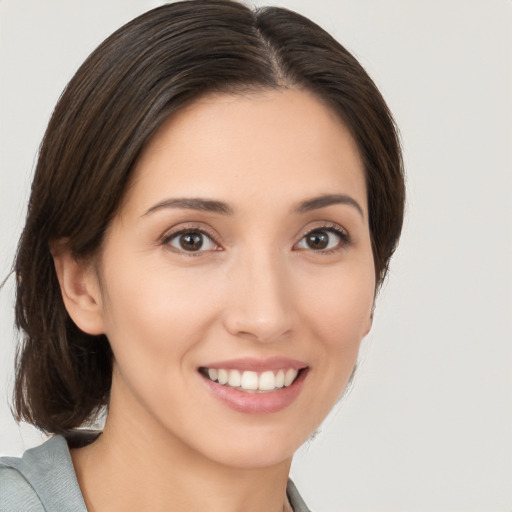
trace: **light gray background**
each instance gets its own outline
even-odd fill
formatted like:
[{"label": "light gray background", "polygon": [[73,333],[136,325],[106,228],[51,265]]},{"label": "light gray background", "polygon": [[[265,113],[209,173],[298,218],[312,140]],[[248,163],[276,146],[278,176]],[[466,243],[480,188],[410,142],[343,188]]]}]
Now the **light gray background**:
[{"label": "light gray background", "polygon": [[[318,438],[300,451],[293,466],[293,477],[309,505],[316,511],[439,512],[485,512],[512,511],[512,197],[512,2],[508,0],[337,0],[303,1],[282,0],[274,3],[293,8],[321,24],[360,59],[384,94],[401,128],[408,174],[408,213],[403,240],[377,308],[374,328],[362,352],[363,363],[351,393],[325,423]],[[0,281],[8,272],[23,221],[34,158],[47,121],[59,94],[81,62],[103,38],[132,17],[164,2],[145,0],[0,0]],[[0,295],[0,454],[17,454],[42,440],[31,428],[18,427],[11,419],[7,403],[11,385],[15,335],[12,326],[12,298],[12,277]]]}]

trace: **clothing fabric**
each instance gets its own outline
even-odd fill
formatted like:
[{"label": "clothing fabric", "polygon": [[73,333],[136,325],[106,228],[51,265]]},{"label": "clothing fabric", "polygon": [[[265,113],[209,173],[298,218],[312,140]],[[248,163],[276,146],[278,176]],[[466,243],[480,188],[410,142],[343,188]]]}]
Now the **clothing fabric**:
[{"label": "clothing fabric", "polygon": [[[12,457],[0,457],[0,512],[88,512],[79,486],[72,462],[67,441],[61,436],[57,436],[51,438],[40,446],[27,450],[22,458]],[[287,495],[294,512],[310,512],[298,492],[293,482],[289,480],[287,488]]]}]

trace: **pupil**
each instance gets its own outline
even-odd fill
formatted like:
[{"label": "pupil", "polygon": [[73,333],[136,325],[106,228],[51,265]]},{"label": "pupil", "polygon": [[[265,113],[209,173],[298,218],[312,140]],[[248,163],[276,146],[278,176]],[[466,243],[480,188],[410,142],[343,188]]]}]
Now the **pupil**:
[{"label": "pupil", "polygon": [[194,234],[185,234],[181,236],[180,245],[186,250],[192,251],[193,250],[197,250],[201,248],[203,244],[203,240],[202,235],[196,233]]},{"label": "pupil", "polygon": [[329,238],[327,234],[322,232],[315,232],[308,235],[307,242],[309,246],[313,249],[323,249],[327,247],[329,242]]}]

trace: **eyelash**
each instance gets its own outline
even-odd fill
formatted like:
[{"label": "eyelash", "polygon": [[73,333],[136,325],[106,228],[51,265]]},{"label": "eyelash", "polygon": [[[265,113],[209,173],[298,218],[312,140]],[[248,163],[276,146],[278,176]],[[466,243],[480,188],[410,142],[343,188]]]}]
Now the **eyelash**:
[{"label": "eyelash", "polygon": [[[191,225],[182,228],[176,231],[174,231],[164,236],[162,240],[162,245],[169,245],[172,240],[184,234],[200,234],[211,240],[216,246],[220,246],[213,235],[204,229],[197,226]],[[185,255],[194,257],[201,256],[207,251],[187,251],[183,249],[173,248],[175,251]]]},{"label": "eyelash", "polygon": [[[337,246],[327,250],[316,250],[309,248],[310,252],[326,255],[334,253],[350,245],[351,241],[350,235],[342,228],[337,224],[328,224],[320,225],[308,230],[301,236],[299,241],[294,247],[305,239],[309,235],[316,232],[325,232],[332,233],[340,238],[340,242]],[[210,239],[212,243],[219,247],[220,245],[212,234],[200,227],[191,225],[172,232],[164,236],[162,240],[162,245],[169,245],[172,240],[184,234],[200,234]],[[212,252],[207,250],[189,251],[183,249],[173,248],[179,253],[194,257],[201,256],[206,252]],[[215,251],[223,249],[215,249]],[[309,250],[307,249],[299,249],[302,250]]]},{"label": "eyelash", "polygon": [[312,252],[324,255],[332,254],[345,248],[351,244],[352,242],[351,238],[347,231],[336,224],[329,223],[327,224],[321,225],[308,230],[300,237],[299,243],[303,240],[309,235],[316,232],[325,232],[332,233],[336,235],[340,238],[339,244],[334,247],[330,249],[324,250],[318,250],[310,249]]}]

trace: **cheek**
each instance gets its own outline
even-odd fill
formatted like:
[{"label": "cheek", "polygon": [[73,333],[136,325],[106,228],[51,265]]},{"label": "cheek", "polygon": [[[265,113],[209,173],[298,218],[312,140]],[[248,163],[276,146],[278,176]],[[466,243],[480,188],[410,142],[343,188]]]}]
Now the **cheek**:
[{"label": "cheek", "polygon": [[[183,352],[187,350],[200,340],[201,334],[214,315],[214,303],[208,289],[208,283],[186,272],[169,272],[169,268],[147,265],[137,265],[137,272],[132,272],[127,268],[117,268],[115,272],[111,272],[105,295],[105,318],[106,332],[117,359],[124,353],[140,360]],[[201,315],[196,315],[199,310]]]},{"label": "cheek", "polygon": [[332,400],[336,400],[351,374],[358,355],[361,341],[368,332],[371,325],[371,315],[374,298],[374,289],[375,283],[373,271],[373,262],[349,272],[332,272],[329,279],[322,279],[322,286],[310,287],[311,293],[303,296],[301,309],[307,312],[312,337],[318,345],[315,355],[314,367],[321,368],[322,372],[324,392],[330,396]]},{"label": "cheek", "polygon": [[308,286],[308,293],[304,294],[302,308],[309,311],[311,320],[321,333],[321,338],[330,344],[341,345],[345,342],[349,343],[355,339],[360,339],[366,335],[371,322],[371,315],[374,299],[374,291],[375,281],[373,273],[373,266],[366,265],[361,268],[348,269],[344,272],[333,272],[317,283],[317,286]]},{"label": "cheek", "polygon": [[[112,272],[108,284],[106,311],[106,333],[112,347],[119,379],[115,381],[117,403],[130,404],[126,409],[135,410],[140,406],[162,418],[164,423],[172,425],[172,419],[166,416],[169,410],[179,410],[181,397],[188,396],[191,379],[196,375],[194,352],[207,337],[209,328],[216,316],[214,308],[216,302],[212,300],[208,282],[195,278],[188,272],[171,272],[160,265],[145,265],[139,266],[137,273],[127,273],[125,268]],[[136,397],[136,405],[131,401],[131,397]],[[168,404],[167,408],[162,408],[162,404]]]},{"label": "cheek", "polygon": [[317,285],[308,287],[310,293],[301,294],[302,327],[308,327],[303,333],[311,355],[311,367],[309,376],[312,394],[307,396],[309,401],[307,405],[308,415],[301,418],[304,430],[308,435],[316,429],[339,400],[353,371],[358,356],[361,340],[367,333],[371,320],[371,314],[374,296],[373,264],[369,264],[369,272],[365,268],[351,272],[330,272],[330,276],[317,276]]}]

